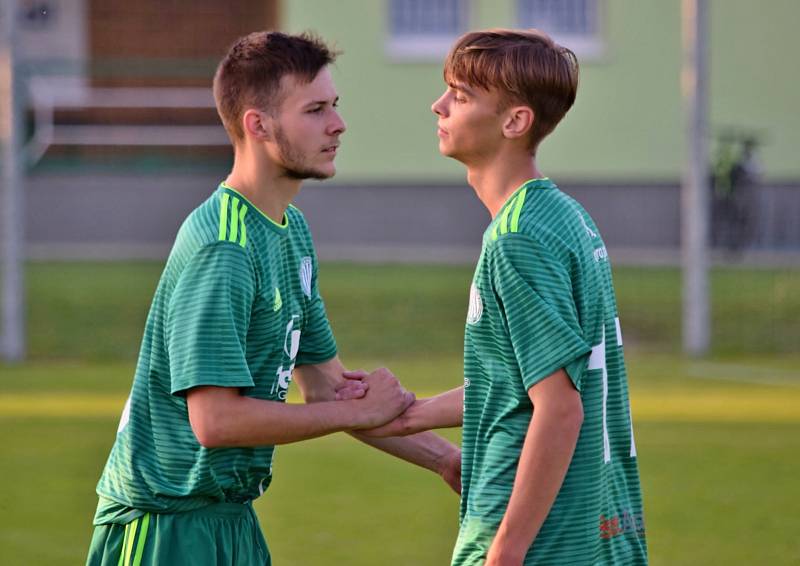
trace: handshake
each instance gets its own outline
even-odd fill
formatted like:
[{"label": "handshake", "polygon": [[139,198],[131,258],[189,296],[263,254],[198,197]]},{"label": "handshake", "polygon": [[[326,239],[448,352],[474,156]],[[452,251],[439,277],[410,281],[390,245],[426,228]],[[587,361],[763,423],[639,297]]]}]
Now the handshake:
[{"label": "handshake", "polygon": [[[457,388],[431,398],[416,399],[414,394],[405,390],[394,375],[387,368],[381,368],[370,373],[360,370],[342,372],[342,379],[335,388],[335,401],[351,405],[345,409],[351,419],[350,431],[361,440],[401,458],[429,469],[439,474],[456,493],[461,493],[461,451],[445,439],[433,434],[419,435],[415,434],[435,428],[461,426],[463,421],[463,388]],[[413,435],[413,439],[385,439],[383,438]]]},{"label": "handshake", "polygon": [[342,374],[344,379],[336,388],[336,401],[351,401],[356,409],[353,429],[366,436],[381,437],[405,435],[416,431],[409,430],[408,412],[418,402],[413,392],[405,390],[391,371],[385,368],[380,368],[370,373],[362,370],[347,371]]}]

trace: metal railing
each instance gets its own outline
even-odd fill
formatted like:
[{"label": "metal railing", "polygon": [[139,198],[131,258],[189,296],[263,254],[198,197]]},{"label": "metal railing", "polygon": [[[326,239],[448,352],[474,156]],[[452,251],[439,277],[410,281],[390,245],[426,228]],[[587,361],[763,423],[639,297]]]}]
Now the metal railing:
[{"label": "metal railing", "polygon": [[33,133],[25,149],[29,163],[34,164],[42,158],[51,145],[90,146],[102,145],[119,146],[228,146],[230,141],[222,125],[137,125],[115,124],[55,124],[55,114],[57,110],[77,110],[97,108],[112,109],[213,109],[215,105],[210,89],[195,87],[91,87],[72,80],[53,77],[32,77],[28,84],[30,106],[33,112]]}]

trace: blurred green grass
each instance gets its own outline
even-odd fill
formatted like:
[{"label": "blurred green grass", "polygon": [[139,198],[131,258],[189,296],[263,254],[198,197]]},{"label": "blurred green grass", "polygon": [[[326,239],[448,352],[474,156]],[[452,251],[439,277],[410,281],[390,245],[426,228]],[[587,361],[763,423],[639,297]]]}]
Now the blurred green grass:
[{"label": "blurred green grass", "polygon": [[[614,270],[632,390],[635,427],[646,505],[647,530],[653,564],[798,564],[800,502],[794,495],[800,456],[800,271],[723,269],[712,272],[714,351],[707,360],[689,360],[679,356],[679,273],[673,269],[624,269]],[[81,564],[90,538],[95,485],[110,447],[128,388],[147,309],[162,266],[156,263],[36,264],[28,266],[30,361],[18,366],[0,366],[0,472],[5,488],[0,493],[0,564]],[[435,565],[447,563],[457,529],[457,498],[432,474],[400,462],[339,435],[279,448],[274,485],[256,505],[277,565]],[[343,358],[350,367],[389,366],[421,396],[459,385],[461,378],[461,343],[471,269],[462,267],[323,265],[321,284]],[[456,441],[459,431],[445,432]]]},{"label": "blurred green grass", "polygon": [[[461,354],[461,338],[472,268],[451,266],[357,265],[339,263],[323,265],[319,281],[342,353],[391,358],[418,355]],[[30,358],[35,359],[128,360],[136,357],[148,306],[163,266],[156,262],[130,263],[34,263],[28,267],[28,312],[30,328]],[[711,272],[713,354],[792,354],[800,349],[800,269],[767,269],[717,268]],[[672,268],[623,268],[614,269],[614,277],[626,345],[641,351],[677,353],[680,347],[680,271]]]}]

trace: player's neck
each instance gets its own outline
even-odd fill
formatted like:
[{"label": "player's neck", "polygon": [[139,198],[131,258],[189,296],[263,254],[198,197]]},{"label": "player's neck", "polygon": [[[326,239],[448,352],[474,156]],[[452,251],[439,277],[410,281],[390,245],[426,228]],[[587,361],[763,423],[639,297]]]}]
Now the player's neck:
[{"label": "player's neck", "polygon": [[283,171],[263,155],[255,155],[237,151],[234,160],[233,168],[224,182],[244,196],[267,216],[277,223],[282,223],[286,210],[299,191],[302,180],[287,178]]},{"label": "player's neck", "polygon": [[494,219],[504,204],[517,188],[530,179],[540,178],[543,176],[536,166],[535,161],[528,153],[511,155],[500,155],[496,158],[484,163],[467,166],[467,179],[481,201]]}]

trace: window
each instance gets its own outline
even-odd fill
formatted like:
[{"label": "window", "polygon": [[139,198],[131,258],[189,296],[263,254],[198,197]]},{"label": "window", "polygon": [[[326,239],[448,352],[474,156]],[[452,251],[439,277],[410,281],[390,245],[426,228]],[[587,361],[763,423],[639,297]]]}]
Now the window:
[{"label": "window", "polygon": [[549,34],[559,43],[569,48],[580,57],[601,57],[604,52],[604,44],[601,27],[602,22],[601,17],[604,0],[518,0],[518,24],[524,28],[537,28]]},{"label": "window", "polygon": [[467,29],[469,4],[468,0],[389,0],[389,38],[387,44],[387,52],[391,57],[404,60],[434,60],[441,61],[456,38]]},{"label": "window", "polygon": [[50,30],[55,27],[56,23],[57,5],[53,1],[35,0],[27,0],[18,6],[19,11],[18,18],[19,23],[27,30]]}]

